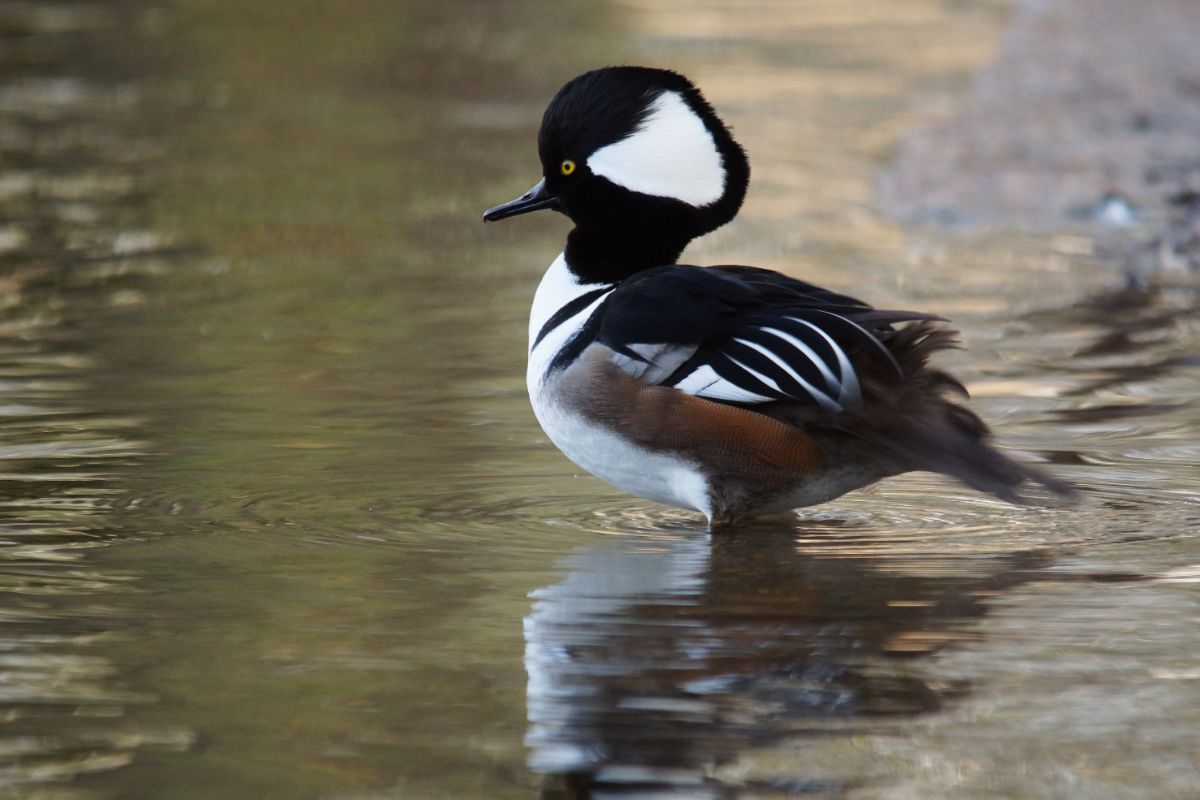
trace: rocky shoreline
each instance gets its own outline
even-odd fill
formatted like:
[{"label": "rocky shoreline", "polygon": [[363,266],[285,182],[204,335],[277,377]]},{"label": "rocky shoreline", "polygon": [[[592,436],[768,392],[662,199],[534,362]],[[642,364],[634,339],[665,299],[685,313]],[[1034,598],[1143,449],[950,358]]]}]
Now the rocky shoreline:
[{"label": "rocky shoreline", "polygon": [[961,231],[1009,229],[1037,232],[1073,230],[1095,238],[1100,256],[1122,267],[1132,284],[1141,284],[1166,274],[1193,275],[1200,271],[1200,45],[1200,11],[1192,0],[1023,0],[1017,8],[999,58],[974,79],[970,92],[949,115],[925,123],[903,138],[877,186],[877,204],[884,214],[907,224]]}]

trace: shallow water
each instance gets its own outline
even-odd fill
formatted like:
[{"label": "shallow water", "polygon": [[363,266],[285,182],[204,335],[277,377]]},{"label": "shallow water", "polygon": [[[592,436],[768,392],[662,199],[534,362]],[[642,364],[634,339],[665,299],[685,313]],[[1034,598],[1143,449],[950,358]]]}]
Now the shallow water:
[{"label": "shallow water", "polygon": [[[872,213],[873,174],[917,112],[946,104],[995,50],[1006,17],[1003,4],[755,3],[734,15],[711,3],[309,3],[284,16],[271,3],[181,0],[166,8],[135,3],[0,3],[0,538],[0,793],[15,797],[844,797],[1193,797],[1200,782],[1200,534],[1196,287],[1178,276],[1153,292],[1126,292],[1085,234],[957,239],[899,229]],[[768,264],[882,304],[937,311],[956,320],[970,349],[948,358],[1001,438],[1084,488],[1077,507],[1013,508],[927,475],[910,476],[712,541],[694,516],[626,497],[575,471],[540,435],[524,397],[525,317],[534,284],[561,244],[564,221],[529,217],[485,228],[478,213],[534,182],[534,129],[546,99],[565,78],[600,62],[669,64],[695,77],[749,148],[756,178],[742,219],[688,251],[692,261]]]}]

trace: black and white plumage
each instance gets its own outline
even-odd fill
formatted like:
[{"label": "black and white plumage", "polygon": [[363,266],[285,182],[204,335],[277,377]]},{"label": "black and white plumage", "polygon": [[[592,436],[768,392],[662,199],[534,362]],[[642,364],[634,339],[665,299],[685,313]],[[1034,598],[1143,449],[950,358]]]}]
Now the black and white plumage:
[{"label": "black and white plumage", "polygon": [[564,252],[551,265],[536,292],[530,322],[529,390],[535,413],[550,438],[573,461],[620,488],[662,502],[699,510],[716,526],[745,517],[824,501],[887,476],[915,469],[937,470],[1015,502],[1019,485],[1029,480],[1066,494],[1068,487],[992,449],[985,426],[974,414],[946,398],[964,390],[953,378],[926,365],[933,352],[954,345],[954,335],[932,314],[883,310],[770,270],[742,266],[694,267],[675,263],[688,241],[733,219],[744,197],[750,174],[745,153],[694,85],[670,71],[620,66],[586,73],[565,85],[546,110],[538,140],[544,178],[528,194],[484,214],[489,222],[547,207],[562,212],[575,223]]},{"label": "black and white plumage", "polygon": [[896,377],[903,377],[899,365],[871,328],[879,328],[886,323],[927,318],[918,314],[880,314],[859,301],[768,271],[745,267],[712,267],[669,266],[645,270],[622,283],[593,315],[573,346],[576,350],[587,340],[588,327],[595,327],[595,340],[630,360],[621,366],[645,382],[671,387],[710,400],[751,405],[774,402],[813,404],[830,413],[862,409],[862,390],[849,353],[861,353],[894,370]]}]

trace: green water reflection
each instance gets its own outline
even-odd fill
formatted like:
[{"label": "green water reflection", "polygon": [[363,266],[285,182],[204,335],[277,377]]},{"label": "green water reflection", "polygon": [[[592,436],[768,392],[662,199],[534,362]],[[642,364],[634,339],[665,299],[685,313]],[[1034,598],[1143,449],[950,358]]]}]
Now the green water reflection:
[{"label": "green water reflection", "polygon": [[[956,787],[1004,786],[1011,796],[1048,796],[1071,780],[1101,790],[1156,778],[1160,797],[1184,797],[1197,714],[1186,701],[1195,602],[1185,565],[1198,563],[1193,441],[1194,297],[1176,290],[1122,316],[1068,307],[1108,282],[1083,258],[1028,238],[959,244],[908,237],[870,212],[871,174],[916,98],[956,90],[997,45],[1004,4],[756,3],[734,13],[712,3],[247,2],[180,0],[164,7],[129,3],[0,3],[0,226],[0,535],[6,544],[0,619],[0,781],[17,796],[110,797],[526,797],[674,788],[694,796],[954,796]],[[919,475],[814,511],[797,523],[711,546],[692,517],[622,496],[575,472],[543,439],[528,409],[523,380],[527,302],[566,231],[561,218],[484,228],[478,213],[528,187],[536,167],[533,132],[545,101],[565,78],[597,64],[632,61],[673,66],[695,76],[750,148],[756,176],[744,219],[689,251],[698,262],[738,260],[774,265],[888,305],[939,308],[962,324],[973,349],[956,360],[1004,440],[1044,454],[1092,491],[1080,510],[1014,510]],[[1154,313],[1169,321],[1136,347],[1067,369],[1066,356]],[[1138,705],[1063,700],[1069,730],[1048,726],[1039,712],[1070,685],[1138,686]],[[1106,754],[1138,729],[1126,771],[1105,772]],[[1042,314],[1028,302],[1033,289],[1057,300]],[[1149,376],[1130,369],[1150,361],[1167,365]]]}]

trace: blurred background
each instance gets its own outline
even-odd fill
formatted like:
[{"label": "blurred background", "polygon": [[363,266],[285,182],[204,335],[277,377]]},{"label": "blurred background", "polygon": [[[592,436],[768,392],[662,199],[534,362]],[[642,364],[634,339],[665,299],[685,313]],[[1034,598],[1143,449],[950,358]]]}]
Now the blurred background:
[{"label": "blurred background", "polygon": [[[19,798],[1194,798],[1200,781],[1200,471],[1197,275],[1200,242],[1200,16],[1191,0],[806,0],[802,2],[246,0],[0,0],[0,796]],[[750,153],[753,187],[739,220],[688,248],[685,261],[765,265],[881,305],[941,313],[962,329],[966,348],[943,361],[964,379],[999,440],[1084,489],[1074,508],[1012,508],[927,474],[906,477],[710,542],[698,517],[622,495],[576,470],[543,438],[524,397],[526,320],[533,289],[568,231],[564,218],[542,214],[484,227],[481,210],[518,195],[537,179],[536,126],[553,91],[582,70],[619,62],[671,67],[695,79]]]}]

